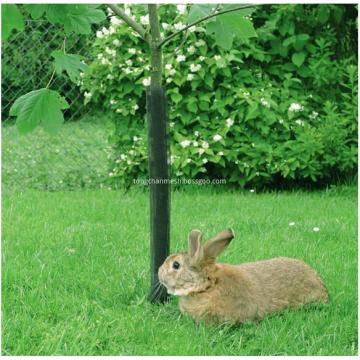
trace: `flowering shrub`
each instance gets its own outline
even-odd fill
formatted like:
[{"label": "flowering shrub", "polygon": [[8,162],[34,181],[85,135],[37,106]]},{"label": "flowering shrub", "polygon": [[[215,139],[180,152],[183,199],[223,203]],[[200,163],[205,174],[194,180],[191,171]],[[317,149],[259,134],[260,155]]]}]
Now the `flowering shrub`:
[{"label": "flowering shrub", "polygon": [[[169,106],[168,112],[171,153],[170,157],[172,177],[226,178],[228,182],[243,186],[263,186],[280,182],[329,182],[356,171],[357,151],[356,131],[357,73],[355,56],[356,18],[348,7],[339,5],[282,5],[260,7],[250,15],[258,34],[257,40],[237,40],[230,51],[221,50],[201,26],[190,28],[183,38],[179,37],[167,45],[164,60],[165,83]],[[117,18],[112,16],[110,27],[97,31],[97,39],[93,45],[94,59],[81,83],[86,101],[114,114],[109,140],[113,146],[110,177],[114,183],[131,183],[133,178],[147,176],[146,119],[145,89],[150,85],[147,46]],[[172,30],[184,27],[186,6],[165,5],[159,8],[162,21],[162,32],[166,35]],[[126,12],[144,24],[148,23],[145,8],[140,6],[126,7]]]}]

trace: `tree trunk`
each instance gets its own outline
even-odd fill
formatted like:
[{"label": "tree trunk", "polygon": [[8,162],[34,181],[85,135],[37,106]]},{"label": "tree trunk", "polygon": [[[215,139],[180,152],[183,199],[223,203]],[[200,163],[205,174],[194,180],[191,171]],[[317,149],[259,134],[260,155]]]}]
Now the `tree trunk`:
[{"label": "tree trunk", "polygon": [[154,302],[158,301],[163,302],[168,298],[166,290],[158,281],[158,270],[161,265],[169,254],[170,216],[170,194],[169,171],[168,159],[169,157],[166,104],[165,92],[162,86],[162,50],[158,45],[161,39],[156,4],[149,4],[149,17],[151,33],[150,38],[151,64],[151,81],[150,88],[147,92],[148,137],[149,157],[150,197],[150,226],[151,232],[150,237],[151,275],[151,287],[149,297],[149,301]]}]

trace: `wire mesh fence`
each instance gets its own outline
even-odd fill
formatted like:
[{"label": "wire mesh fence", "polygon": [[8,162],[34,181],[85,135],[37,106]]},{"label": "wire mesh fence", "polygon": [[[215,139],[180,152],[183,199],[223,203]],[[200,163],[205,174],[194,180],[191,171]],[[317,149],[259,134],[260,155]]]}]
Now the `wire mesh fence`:
[{"label": "wire mesh fence", "polygon": [[[47,86],[54,68],[51,52],[60,49],[65,40],[66,52],[71,53],[80,54],[86,58],[90,44],[94,37],[94,32],[89,35],[80,35],[74,34],[69,36],[64,39],[64,34],[59,27],[43,20],[38,20],[26,19],[25,30],[21,32],[13,32],[7,41],[3,44],[2,55],[2,120],[6,122],[9,118],[9,110],[11,106],[17,98],[29,92]],[[83,96],[80,92],[78,86],[70,81],[69,77],[62,75],[56,75],[51,85],[51,88],[58,91],[67,98],[70,105],[69,109],[65,111],[65,119],[70,120],[75,120],[87,113],[89,109],[83,106]]]},{"label": "wire mesh fence", "polygon": [[20,191],[28,188],[43,190],[71,190],[91,188],[102,188],[106,186],[109,147],[107,146],[106,113],[99,116],[95,109],[88,105],[84,106],[84,97],[78,85],[72,82],[66,74],[56,74],[51,84],[50,88],[57,91],[65,97],[70,106],[64,113],[65,124],[61,130],[54,136],[47,133],[40,127],[36,128],[33,132],[24,136],[19,134],[16,127],[14,117],[9,117],[9,111],[13,103],[21,96],[31,91],[46,87],[54,70],[53,59],[50,52],[61,49],[65,39],[66,52],[81,55],[87,63],[91,61],[90,51],[92,43],[96,36],[96,28],[88,35],[71,34],[64,39],[64,33],[61,28],[46,21],[26,19],[25,27],[23,31],[12,32],[2,48],[2,80],[1,84],[2,100],[2,188]]}]

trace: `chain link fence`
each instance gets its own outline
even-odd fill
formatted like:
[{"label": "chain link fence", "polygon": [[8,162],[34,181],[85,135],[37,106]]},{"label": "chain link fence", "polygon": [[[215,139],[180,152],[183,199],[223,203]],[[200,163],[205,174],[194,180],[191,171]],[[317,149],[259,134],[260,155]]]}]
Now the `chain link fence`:
[{"label": "chain link fence", "polygon": [[[60,49],[64,41],[64,33],[55,25],[43,20],[38,20],[26,19],[25,30],[21,32],[13,32],[7,41],[3,44],[2,55],[2,119],[6,121],[9,117],[9,110],[11,106],[17,98],[33,90],[46,87],[53,71],[53,58],[50,56],[52,51]],[[52,83],[51,88],[58,91],[66,97],[71,106],[65,113],[65,120],[75,120],[87,113],[89,109],[83,106],[83,96],[80,92],[78,86],[70,81],[66,75],[57,75]],[[89,45],[96,35],[93,31],[90,35],[82,35],[72,34],[65,39],[66,52],[70,53],[81,54],[86,60],[88,52]]]},{"label": "chain link fence", "polygon": [[[12,32],[7,41],[3,43],[2,54],[2,110],[2,189],[21,190],[28,188],[44,190],[71,190],[104,187],[108,176],[108,155],[106,121],[106,114],[101,114],[89,105],[84,106],[84,97],[80,90],[79,86],[72,82],[66,74],[56,74],[51,84],[50,88],[57,91],[66,98],[70,106],[64,113],[65,124],[59,133],[54,136],[48,134],[40,128],[35,129],[32,133],[25,135],[20,135],[16,128],[14,118],[9,116],[9,110],[17,98],[31,91],[46,87],[54,70],[52,51],[60,49],[64,42],[64,33],[59,27],[44,20],[25,19],[25,30]],[[86,62],[91,61],[90,55],[91,43],[95,40],[96,29],[89,35],[72,34],[65,39],[66,52],[81,55]]]}]

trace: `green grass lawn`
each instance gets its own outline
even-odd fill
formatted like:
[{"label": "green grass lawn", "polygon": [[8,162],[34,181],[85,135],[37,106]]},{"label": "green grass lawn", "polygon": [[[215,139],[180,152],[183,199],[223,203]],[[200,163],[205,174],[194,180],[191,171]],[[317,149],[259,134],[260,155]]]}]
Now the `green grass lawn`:
[{"label": "green grass lawn", "polygon": [[60,132],[55,135],[49,135],[41,127],[28,134],[24,135],[19,134],[17,128],[10,123],[2,127],[2,183],[3,187],[21,190],[29,188],[43,190],[66,190],[101,187],[108,175],[108,156],[106,123],[107,119],[106,113],[98,116],[87,115],[79,121],[65,123]]},{"label": "green grass lawn", "polygon": [[[2,353],[7,355],[357,355],[357,217],[356,192],[354,188],[338,192],[263,194],[215,191],[201,187],[172,194],[171,249],[175,251],[186,248],[188,231],[196,226],[209,236],[230,226],[234,228],[237,236],[220,259],[224,262],[238,263],[280,256],[296,257],[305,260],[321,274],[330,292],[331,302],[326,305],[315,305],[269,317],[259,323],[250,323],[237,327],[212,327],[198,326],[189,318],[180,314],[175,297],[167,305],[151,305],[146,301],[149,285],[149,247],[148,194],[135,189],[128,193],[100,190],[77,192],[3,192],[2,289]],[[314,232],[313,227],[320,227],[320,232]]]}]

